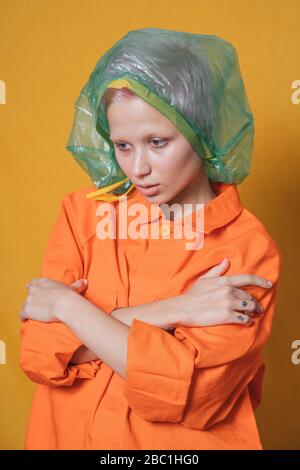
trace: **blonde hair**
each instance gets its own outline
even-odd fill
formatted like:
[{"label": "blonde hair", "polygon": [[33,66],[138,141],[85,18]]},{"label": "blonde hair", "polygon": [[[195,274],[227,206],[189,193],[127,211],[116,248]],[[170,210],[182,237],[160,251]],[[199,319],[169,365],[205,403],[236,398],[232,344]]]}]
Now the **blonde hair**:
[{"label": "blonde hair", "polygon": [[106,114],[109,106],[111,104],[116,101],[122,101],[126,99],[130,99],[138,97],[133,91],[126,87],[123,87],[119,89],[110,87],[106,89],[102,97],[101,102],[101,103]]}]

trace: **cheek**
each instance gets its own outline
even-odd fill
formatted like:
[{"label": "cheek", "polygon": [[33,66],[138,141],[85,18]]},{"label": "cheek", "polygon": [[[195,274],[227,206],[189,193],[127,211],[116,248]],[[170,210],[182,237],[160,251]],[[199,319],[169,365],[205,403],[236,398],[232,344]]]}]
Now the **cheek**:
[{"label": "cheek", "polygon": [[178,181],[183,181],[188,180],[195,175],[195,174],[199,169],[201,165],[200,157],[189,151],[185,149],[181,152],[176,149],[176,152],[171,152],[163,156],[159,163],[153,164],[152,168],[157,170],[157,173],[161,174],[165,182],[170,181],[174,184],[174,178]]},{"label": "cheek", "polygon": [[125,174],[130,174],[130,161],[128,157],[127,159],[123,156],[117,155],[117,152],[116,155],[116,159],[119,165]]},{"label": "cheek", "polygon": [[182,170],[184,163],[182,155],[178,150],[178,148],[174,149],[175,148],[171,147],[169,149],[159,155],[155,155],[151,160],[152,171],[153,170],[159,175],[161,175],[163,180],[167,181],[174,178],[174,176],[179,175]]}]

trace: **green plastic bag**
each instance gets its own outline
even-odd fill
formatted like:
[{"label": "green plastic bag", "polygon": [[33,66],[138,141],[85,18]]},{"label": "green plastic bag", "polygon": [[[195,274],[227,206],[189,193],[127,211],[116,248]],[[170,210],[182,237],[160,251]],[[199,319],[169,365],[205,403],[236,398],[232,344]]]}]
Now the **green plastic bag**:
[{"label": "green plastic bag", "polygon": [[101,99],[108,86],[127,86],[139,96],[167,116],[186,138],[205,163],[206,174],[210,180],[240,184],[250,172],[254,134],[254,124],[241,75],[237,53],[230,43],[215,35],[195,34],[156,28],[145,28],[129,32],[109,49],[99,60],[75,103],[75,113],[72,130],[66,147],[78,163],[90,176],[97,190],[118,183],[110,194],[119,195],[125,194],[134,186],[126,176],[116,160],[114,147],[109,137],[109,127]]}]

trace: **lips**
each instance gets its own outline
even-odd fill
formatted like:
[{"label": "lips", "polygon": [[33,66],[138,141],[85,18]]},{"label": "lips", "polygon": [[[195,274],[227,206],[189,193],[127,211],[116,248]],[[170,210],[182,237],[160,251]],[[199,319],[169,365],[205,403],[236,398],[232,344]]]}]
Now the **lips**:
[{"label": "lips", "polygon": [[160,188],[160,184],[155,184],[157,185],[141,186],[137,185],[137,186],[141,193],[145,195],[146,196],[151,196],[157,194]]},{"label": "lips", "polygon": [[145,188],[155,186],[158,184],[154,184],[142,185],[137,184],[138,187]]}]

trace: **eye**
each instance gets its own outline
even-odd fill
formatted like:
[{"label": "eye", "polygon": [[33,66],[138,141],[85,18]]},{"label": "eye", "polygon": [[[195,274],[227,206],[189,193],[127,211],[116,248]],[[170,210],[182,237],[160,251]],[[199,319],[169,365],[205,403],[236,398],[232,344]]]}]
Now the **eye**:
[{"label": "eye", "polygon": [[[166,144],[167,140],[166,139],[162,139],[156,138],[155,139],[151,139],[151,142],[154,142],[154,146],[157,147],[162,147]],[[129,150],[128,147],[126,148],[127,143],[118,143],[114,144],[116,148],[120,149],[121,151],[125,151]]]},{"label": "eye", "polygon": [[124,143],[119,143],[114,145],[116,146],[114,147],[118,148],[123,151],[124,150],[128,150],[128,149],[120,146],[124,145],[123,146],[128,144]]},{"label": "eye", "polygon": [[166,144],[166,140],[164,139],[160,139],[156,138],[158,139],[152,139],[152,142],[159,142],[157,143],[162,142],[163,144],[163,145],[156,145],[154,146],[161,147],[164,145],[165,142]]}]

